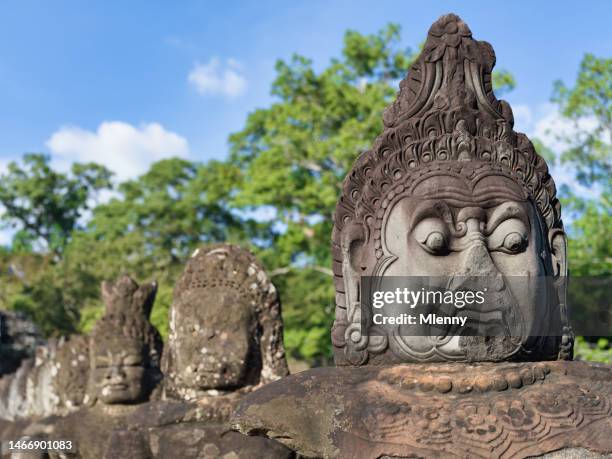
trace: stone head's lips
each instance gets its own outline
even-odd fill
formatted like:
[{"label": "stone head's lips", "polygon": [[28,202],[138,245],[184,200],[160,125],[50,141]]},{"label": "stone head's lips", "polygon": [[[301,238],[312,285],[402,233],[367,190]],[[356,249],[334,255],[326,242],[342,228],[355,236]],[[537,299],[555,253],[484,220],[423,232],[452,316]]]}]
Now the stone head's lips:
[{"label": "stone head's lips", "polygon": [[107,388],[112,391],[121,391],[126,390],[128,386],[125,384],[119,383],[121,384],[110,384],[103,386],[106,388]]}]

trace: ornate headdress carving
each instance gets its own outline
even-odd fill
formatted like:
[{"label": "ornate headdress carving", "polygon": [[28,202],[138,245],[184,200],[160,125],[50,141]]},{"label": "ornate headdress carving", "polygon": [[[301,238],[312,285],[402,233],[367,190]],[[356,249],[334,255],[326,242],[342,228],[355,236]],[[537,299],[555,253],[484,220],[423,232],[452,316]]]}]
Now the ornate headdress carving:
[{"label": "ornate headdress carving", "polygon": [[538,155],[526,135],[514,131],[512,110],[506,101],[497,100],[493,92],[491,73],[495,63],[495,55],[490,43],[474,40],[468,27],[456,14],[441,16],[431,27],[422,53],[411,66],[405,79],[401,81],[398,97],[383,113],[384,131],[376,140],[372,149],[362,154],[344,180],[342,193],[335,210],[332,240],[333,271],[336,290],[336,325],[332,333],[332,340],[336,346],[343,347],[345,340],[343,325],[349,322],[346,311],[348,304],[344,285],[346,254],[343,238],[348,233],[359,233],[361,237],[372,241],[376,258],[382,258],[381,236],[385,212],[395,197],[407,193],[430,175],[445,173],[473,178],[485,172],[509,177],[521,186],[527,199],[532,199],[539,211],[542,223],[549,230],[562,230],[561,212],[555,186],[544,159]]},{"label": "ornate headdress carving", "polygon": [[129,338],[134,338],[144,342],[149,350],[150,357],[158,363],[161,356],[161,343],[159,334],[149,321],[157,290],[157,283],[153,282],[139,286],[130,276],[124,275],[114,283],[103,281],[101,286],[102,298],[106,308],[104,316],[96,323],[91,333],[92,339],[97,339],[102,336],[113,336],[118,335]]}]

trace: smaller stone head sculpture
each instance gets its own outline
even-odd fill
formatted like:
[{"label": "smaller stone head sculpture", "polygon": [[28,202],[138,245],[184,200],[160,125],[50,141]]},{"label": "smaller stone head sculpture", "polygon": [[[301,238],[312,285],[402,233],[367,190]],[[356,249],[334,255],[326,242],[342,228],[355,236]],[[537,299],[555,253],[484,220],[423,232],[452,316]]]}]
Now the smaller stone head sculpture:
[{"label": "smaller stone head sculpture", "polygon": [[233,245],[221,244],[198,249],[193,254],[176,285],[170,314],[168,350],[164,357],[165,390],[172,396],[184,399],[192,399],[209,391],[232,391],[258,385],[280,378],[288,373],[284,352],[281,314],[278,294],[262,267],[250,252]]},{"label": "smaller stone head sculpture", "polygon": [[151,391],[162,377],[159,369],[162,347],[162,342],[159,334],[149,321],[149,318],[157,290],[157,284],[153,282],[140,286],[128,276],[123,276],[114,283],[103,282],[101,287],[103,300],[106,307],[105,315],[96,323],[90,338],[90,359],[91,363],[90,382],[90,391],[93,399],[105,404],[126,404],[137,403],[147,399]]}]

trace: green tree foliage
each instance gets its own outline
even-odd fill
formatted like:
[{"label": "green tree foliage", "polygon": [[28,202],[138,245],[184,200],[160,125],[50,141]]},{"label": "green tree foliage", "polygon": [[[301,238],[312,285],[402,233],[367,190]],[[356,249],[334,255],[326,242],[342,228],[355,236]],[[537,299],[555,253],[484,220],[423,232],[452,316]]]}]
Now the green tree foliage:
[{"label": "green tree foliage", "polygon": [[57,282],[58,278],[53,278],[55,261],[53,254],[42,254],[13,249],[0,249],[0,309],[13,309],[25,312],[37,323],[46,334],[63,334],[75,331],[75,318],[71,309],[65,307],[60,300],[61,284]]},{"label": "green tree foliage", "polygon": [[235,239],[242,228],[242,222],[226,206],[237,171],[229,165],[218,162],[212,162],[204,166],[177,158],[156,162],[144,176],[119,185],[119,195],[108,203],[96,208],[88,230],[97,241],[125,241],[132,246],[133,260],[143,267],[150,265],[146,270],[164,269],[184,259],[197,244],[203,242]]},{"label": "green tree foliage", "polygon": [[352,31],[346,32],[341,56],[321,71],[316,71],[311,60],[295,54],[290,61],[278,61],[276,67],[277,75],[270,90],[277,100],[269,107],[257,110],[249,115],[244,129],[230,137],[231,151],[230,162],[239,168],[241,180],[233,201],[236,206],[245,209],[273,209],[275,229],[269,249],[259,252],[280,290],[283,301],[288,349],[295,358],[322,359],[330,355],[329,327],[333,318],[333,284],[331,280],[330,240],[333,210],[340,192],[342,179],[360,153],[368,149],[382,128],[381,113],[396,92],[397,82],[405,73],[413,57],[410,50],[400,48],[400,27],[391,24],[376,35],[365,35]]},{"label": "green tree foliage", "polygon": [[79,316],[80,292],[76,292],[71,298],[68,293],[76,287],[68,283],[61,267],[66,248],[75,232],[82,228],[82,220],[90,210],[98,192],[111,187],[111,173],[103,167],[94,163],[72,165],[70,173],[54,172],[49,163],[49,157],[41,154],[25,154],[21,165],[15,162],[9,163],[8,172],[0,177],[0,204],[4,209],[1,219],[4,227],[10,227],[17,230],[11,249],[0,254],[0,263],[6,267],[0,275],[2,284],[0,300],[5,307],[25,311],[34,319],[47,334],[65,334],[75,331]]},{"label": "green tree foliage", "polygon": [[210,242],[227,241],[248,245],[249,240],[264,232],[263,226],[232,212],[228,206],[231,191],[236,182],[237,169],[229,164],[216,161],[200,164],[175,158],[155,162],[144,175],[119,185],[116,196],[107,203],[97,206],[86,229],[75,234],[67,249],[62,268],[81,296],[82,314],[78,328],[88,331],[102,312],[97,285],[103,280],[116,278],[122,273],[129,273],[141,281],[156,280],[159,284],[158,295],[152,315],[152,320],[164,334],[167,329],[167,312],[171,302],[173,285],[187,258],[198,245]]},{"label": "green tree foliage", "polygon": [[493,86],[495,89],[496,96],[499,97],[513,90],[516,86],[516,81],[513,75],[509,72],[505,70],[501,70],[497,71],[494,71],[492,76],[493,78]]},{"label": "green tree foliage", "polygon": [[76,163],[72,165],[70,175],[53,171],[49,164],[49,157],[41,154],[26,154],[23,158],[23,166],[13,161],[9,164],[7,173],[0,176],[0,203],[4,208],[4,213],[1,218],[6,225],[19,230],[15,241],[17,245],[26,249],[38,241],[42,241],[48,249],[57,255],[61,254],[73,231],[79,227],[79,220],[90,207],[90,201],[99,190],[110,188],[111,173],[105,167],[92,163],[84,164]]},{"label": "green tree foliage", "polygon": [[[575,84],[572,88],[557,80],[555,84],[552,100],[558,104],[562,116],[574,123],[574,130],[569,134],[560,132],[559,136],[569,147],[559,155],[561,164],[569,165],[574,171],[578,182],[593,189],[598,197],[589,199],[577,195],[567,187],[561,189],[562,201],[571,218],[569,228],[569,264],[572,276],[599,276],[612,287],[612,240],[610,236],[612,221],[612,59],[600,58],[587,53],[581,62]],[[609,339],[594,337],[577,340],[577,356],[591,360],[610,362],[612,358]],[[592,304],[601,304],[601,300],[593,299]],[[590,303],[584,300],[580,304]],[[575,311],[579,314],[586,311]]]},{"label": "green tree foliage", "polygon": [[609,236],[612,220],[612,59],[597,58],[591,54],[586,54],[581,62],[577,78],[573,87],[569,87],[560,81],[556,82],[552,100],[558,104],[562,116],[574,123],[575,128],[571,134],[560,133],[559,136],[569,147],[559,155],[561,163],[572,167],[579,182],[593,189],[599,197],[589,199],[575,194],[567,186],[562,189],[562,202],[572,217],[570,227],[570,264],[573,274],[582,275],[610,275],[612,271],[612,242]]},{"label": "green tree foliage", "polygon": [[609,338],[599,337],[594,343],[588,342],[584,338],[579,336],[576,340],[575,358],[582,360],[601,362],[603,363],[612,364],[612,353]]},{"label": "green tree foliage", "polygon": [[[236,181],[236,169],[229,164],[214,161],[204,165],[177,159],[168,159],[153,164],[148,172],[142,176],[119,185],[109,202],[95,207],[86,225],[80,225],[78,219],[88,203],[84,193],[70,202],[80,204],[82,208],[72,208],[62,199],[67,190],[83,190],[90,182],[91,174],[85,176],[78,164],[73,167],[74,177],[67,177],[51,169],[46,157],[36,157],[34,172],[27,174],[15,168],[9,169],[9,179],[3,182],[5,194],[15,186],[19,190],[32,190],[37,197],[30,200],[41,207],[34,212],[55,212],[62,217],[63,244],[54,251],[49,243],[40,252],[18,249],[13,243],[13,249],[0,254],[0,258],[8,268],[2,273],[6,280],[0,292],[0,301],[4,307],[27,311],[47,334],[67,334],[78,330],[87,331],[101,314],[99,285],[102,280],[113,279],[126,272],[143,281],[156,279],[160,284],[157,301],[152,317],[162,332],[167,330],[167,313],[171,300],[173,284],[191,250],[203,243],[225,240],[245,245],[250,238],[265,233],[265,226],[233,214],[227,207],[230,192]],[[56,222],[42,219],[30,222],[32,236],[46,234],[46,224],[50,227]],[[51,198],[39,197],[34,190],[42,183],[47,184],[43,191]],[[16,200],[23,206],[22,212],[35,207],[24,198]],[[34,228],[34,222],[42,226]]]},{"label": "green tree foliage", "polygon": [[595,184],[601,185],[609,194],[612,189],[612,59],[598,58],[591,54],[586,54],[581,62],[577,79],[573,87],[568,87],[561,81],[556,82],[552,100],[558,104],[562,115],[575,123],[576,129],[569,138],[567,135],[561,137],[571,146],[561,156],[561,160],[576,167],[577,179],[582,183],[588,186]]}]

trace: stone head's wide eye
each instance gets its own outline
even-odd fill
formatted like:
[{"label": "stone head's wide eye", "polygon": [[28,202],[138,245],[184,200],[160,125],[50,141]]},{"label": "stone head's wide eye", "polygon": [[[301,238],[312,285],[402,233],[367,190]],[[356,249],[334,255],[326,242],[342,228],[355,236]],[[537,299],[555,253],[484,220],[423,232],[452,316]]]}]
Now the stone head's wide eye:
[{"label": "stone head's wide eye", "polygon": [[517,232],[512,232],[505,236],[503,243],[503,246],[507,251],[512,252],[519,252],[523,248],[525,240],[521,234]]},{"label": "stone head's wide eye", "polygon": [[447,247],[447,243],[446,238],[441,232],[435,231],[430,233],[427,238],[425,242],[426,247],[432,252],[437,253],[441,253],[445,251]]},{"label": "stone head's wide eye", "polygon": [[424,250],[433,255],[442,255],[447,253],[449,249],[449,230],[446,223],[439,218],[429,217],[431,218],[426,218],[417,223],[412,230],[412,236]]}]

